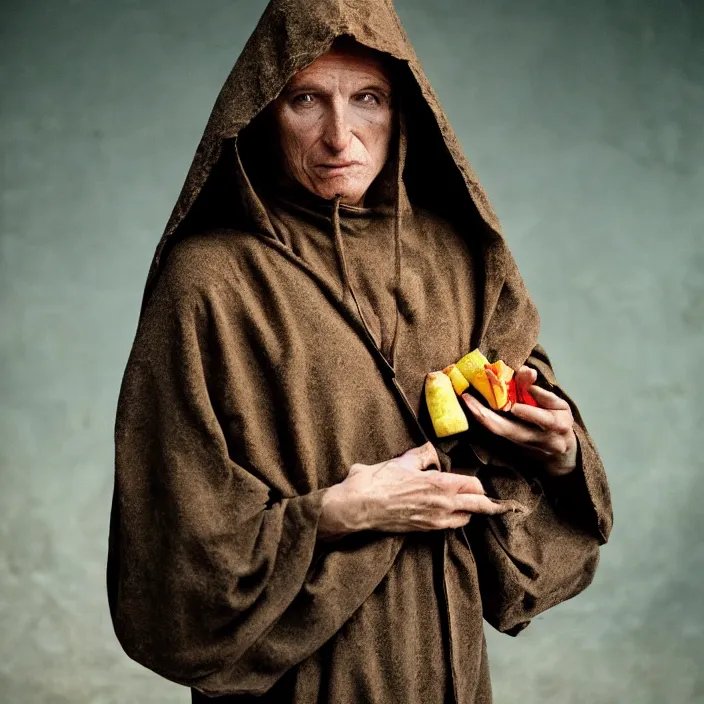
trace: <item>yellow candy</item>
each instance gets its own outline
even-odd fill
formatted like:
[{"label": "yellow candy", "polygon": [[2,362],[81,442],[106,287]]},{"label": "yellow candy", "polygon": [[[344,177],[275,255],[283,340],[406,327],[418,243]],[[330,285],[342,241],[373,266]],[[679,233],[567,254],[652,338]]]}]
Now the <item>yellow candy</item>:
[{"label": "yellow candy", "polygon": [[456,364],[459,370],[467,380],[471,382],[471,377],[475,375],[478,372],[483,372],[484,368],[489,362],[479,350],[480,349],[475,349],[460,359]]},{"label": "yellow candy", "polygon": [[469,383],[462,373],[458,369],[456,364],[452,364],[442,370],[449,378],[456,394],[460,395],[469,387]]},{"label": "yellow candy", "polygon": [[492,408],[496,408],[496,401],[491,384],[485,373],[485,366],[490,363],[479,350],[475,349],[460,359],[456,364],[459,370],[467,380],[487,401]]},{"label": "yellow candy", "polygon": [[428,373],[426,378],[425,389],[425,397],[430,416],[437,437],[444,437],[468,430],[468,423],[467,418],[459,402],[449,376],[442,371]]}]

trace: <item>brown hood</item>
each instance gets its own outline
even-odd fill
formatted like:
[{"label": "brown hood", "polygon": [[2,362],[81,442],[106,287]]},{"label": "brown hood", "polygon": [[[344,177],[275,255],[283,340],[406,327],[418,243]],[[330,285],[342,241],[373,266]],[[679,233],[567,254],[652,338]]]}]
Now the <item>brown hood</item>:
[{"label": "brown hood", "polygon": [[[407,123],[407,151],[402,183],[413,206],[422,206],[452,221],[483,263],[485,273],[473,345],[480,347],[491,358],[502,358],[513,367],[520,366],[528,357],[537,340],[539,318],[503,238],[495,212],[476,177],[402,27],[390,0],[271,0],[218,97],[176,205],[154,254],[145,288],[142,312],[171,245],[190,233],[203,231],[223,223],[216,218],[224,218],[230,228],[272,232],[265,210],[252,190],[251,182],[242,165],[242,151],[246,151],[247,127],[279,94],[293,75],[327,51],[337,37],[347,36],[372,49],[387,53],[401,65],[398,75]],[[501,297],[509,301],[513,309],[494,316]],[[239,190],[239,198],[232,199],[233,188]]]}]

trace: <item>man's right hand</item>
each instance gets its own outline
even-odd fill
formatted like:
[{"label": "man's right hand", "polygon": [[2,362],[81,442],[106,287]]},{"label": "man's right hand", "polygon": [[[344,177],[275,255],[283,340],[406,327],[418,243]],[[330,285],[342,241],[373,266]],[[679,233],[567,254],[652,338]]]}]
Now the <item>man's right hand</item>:
[{"label": "man's right hand", "polygon": [[488,499],[477,477],[448,473],[426,468],[441,465],[432,442],[420,446],[409,450],[400,456],[374,465],[353,464],[345,481],[326,489],[318,531],[319,540],[332,540],[357,531],[374,530],[389,532],[427,531],[461,527],[467,524],[472,513],[495,514],[506,512],[506,508]]}]

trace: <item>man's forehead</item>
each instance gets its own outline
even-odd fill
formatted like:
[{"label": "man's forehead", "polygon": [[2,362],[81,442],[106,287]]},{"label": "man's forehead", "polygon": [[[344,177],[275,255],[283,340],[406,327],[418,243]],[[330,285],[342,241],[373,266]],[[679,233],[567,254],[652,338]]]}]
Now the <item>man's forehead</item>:
[{"label": "man's forehead", "polygon": [[391,73],[386,63],[378,53],[360,45],[352,47],[335,47],[319,57],[311,64],[295,74],[289,82],[289,87],[299,85],[311,79],[323,80],[334,75],[343,75],[349,79],[370,80],[377,80],[391,88]]}]

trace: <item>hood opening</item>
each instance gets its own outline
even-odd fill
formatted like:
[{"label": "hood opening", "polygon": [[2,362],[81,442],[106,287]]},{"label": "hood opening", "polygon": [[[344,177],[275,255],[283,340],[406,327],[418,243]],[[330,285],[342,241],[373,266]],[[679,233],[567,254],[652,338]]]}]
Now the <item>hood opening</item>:
[{"label": "hood opening", "polygon": [[[236,137],[222,140],[220,154],[195,201],[173,234],[178,236],[225,227],[234,229],[267,225],[261,214],[257,194],[276,188],[275,175],[279,167],[278,146],[269,110],[270,103],[242,129]],[[433,114],[407,64],[388,56],[394,67],[394,93],[403,97],[402,109],[406,135],[403,181],[404,190],[402,208],[410,204],[432,211],[465,229],[467,225],[468,206],[467,190],[463,178],[446,146]],[[398,126],[389,160],[369,190],[365,206],[375,207],[382,204],[394,207],[397,195],[396,180],[396,161],[398,157]],[[488,228],[476,207],[471,207],[472,222],[479,227]]]}]

